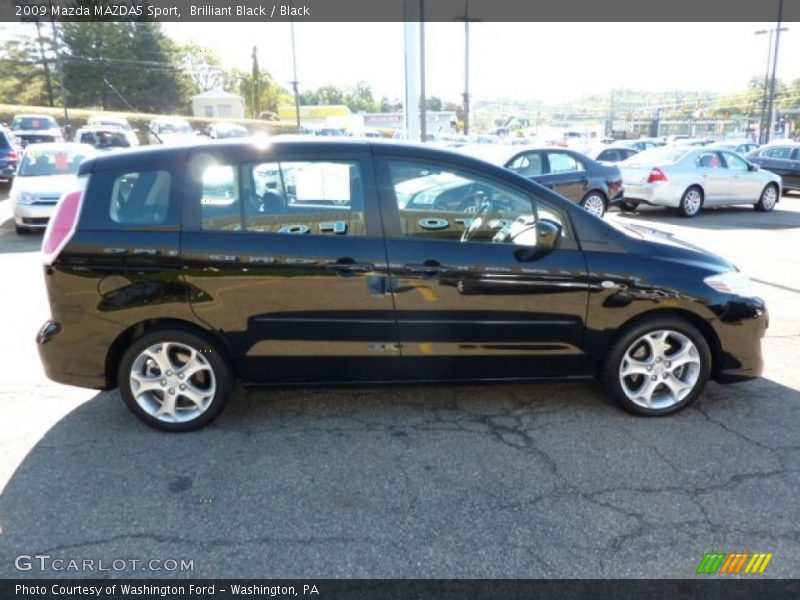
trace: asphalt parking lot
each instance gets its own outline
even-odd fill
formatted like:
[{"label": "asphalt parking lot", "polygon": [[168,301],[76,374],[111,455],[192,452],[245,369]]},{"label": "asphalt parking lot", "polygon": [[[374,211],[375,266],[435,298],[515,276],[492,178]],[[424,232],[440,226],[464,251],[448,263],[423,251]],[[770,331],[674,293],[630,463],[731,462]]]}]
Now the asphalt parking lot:
[{"label": "asphalt parking lot", "polygon": [[[16,236],[8,200],[0,198],[0,577],[87,576],[93,573],[16,571],[13,558],[21,554],[46,554],[63,559],[193,559],[195,570],[172,575],[203,577],[692,577],[705,552],[773,552],[765,577],[793,577],[800,573],[800,324],[800,195],[786,195],[771,215],[747,208],[719,209],[688,221],[652,208],[630,216],[612,213],[607,218],[651,224],[727,257],[755,279],[770,308],[771,322],[764,344],[766,372],[761,380],[727,387],[710,384],[700,403],[666,419],[637,419],[609,404],[596,384],[520,385],[319,390],[240,391],[223,416],[208,428],[192,434],[170,435],[150,430],[130,415],[115,391],[101,393],[53,384],[43,376],[33,338],[47,311],[36,236]],[[165,572],[143,571],[135,575],[162,576]],[[125,571],[100,576],[133,575]]]}]

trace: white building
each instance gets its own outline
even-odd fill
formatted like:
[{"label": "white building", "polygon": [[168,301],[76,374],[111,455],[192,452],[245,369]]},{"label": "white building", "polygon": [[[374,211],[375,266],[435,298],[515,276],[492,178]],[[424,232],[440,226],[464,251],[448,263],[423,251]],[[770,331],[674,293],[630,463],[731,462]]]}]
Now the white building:
[{"label": "white building", "polygon": [[238,95],[218,89],[207,91],[196,95],[191,98],[193,116],[204,118],[227,118],[240,119],[245,117],[245,109],[244,100]]}]

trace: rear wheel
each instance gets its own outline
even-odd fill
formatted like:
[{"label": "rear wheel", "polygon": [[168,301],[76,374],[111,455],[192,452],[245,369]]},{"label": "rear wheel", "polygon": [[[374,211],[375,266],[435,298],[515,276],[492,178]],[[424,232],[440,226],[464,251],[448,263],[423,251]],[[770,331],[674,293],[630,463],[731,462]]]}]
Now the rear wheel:
[{"label": "rear wheel", "polygon": [[683,409],[696,399],[705,387],[711,372],[711,353],[707,342],[700,332],[685,320],[675,317],[652,317],[636,324],[623,333],[607,354],[603,372],[604,383],[611,396],[628,412],[645,416],[663,416]]},{"label": "rear wheel", "polygon": [[602,218],[606,210],[606,201],[604,196],[600,192],[594,191],[587,194],[580,203],[583,208],[588,212]]},{"label": "rear wheel", "polygon": [[770,182],[764,189],[758,201],[755,205],[755,209],[762,212],[769,212],[773,210],[778,198],[778,189],[776,185]]},{"label": "rear wheel", "polygon": [[698,186],[692,186],[685,191],[680,201],[679,207],[678,209],[681,216],[689,218],[696,216],[701,210],[703,202],[703,192]]},{"label": "rear wheel", "polygon": [[165,431],[178,432],[197,429],[209,423],[222,412],[231,393],[233,381],[227,363],[213,343],[199,335],[178,329],[162,329],[146,334],[131,344],[121,359],[118,372],[118,382],[123,399],[130,410],[141,420],[152,427]]},{"label": "rear wheel", "polygon": [[637,210],[639,203],[635,201],[623,200],[619,206],[621,211],[626,212],[633,212]]}]

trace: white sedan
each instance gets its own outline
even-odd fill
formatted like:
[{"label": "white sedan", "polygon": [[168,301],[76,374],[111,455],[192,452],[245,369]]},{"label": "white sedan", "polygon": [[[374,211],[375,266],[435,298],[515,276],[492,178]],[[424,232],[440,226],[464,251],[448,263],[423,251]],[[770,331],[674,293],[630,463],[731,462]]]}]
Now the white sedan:
[{"label": "white sedan", "polygon": [[664,147],[641,152],[618,164],[623,177],[624,199],[620,206],[624,210],[635,210],[640,203],[676,208],[683,217],[694,217],[705,207],[742,204],[749,204],[764,212],[771,211],[781,196],[782,181],[780,176],[760,168],[734,153],[726,150],[702,147]]},{"label": "white sedan", "polygon": [[74,143],[42,143],[28,146],[22,158],[9,194],[12,204],[16,230],[17,234],[25,234],[32,230],[45,228],[62,193],[71,189],[81,162],[95,155],[96,151],[91,145]]}]

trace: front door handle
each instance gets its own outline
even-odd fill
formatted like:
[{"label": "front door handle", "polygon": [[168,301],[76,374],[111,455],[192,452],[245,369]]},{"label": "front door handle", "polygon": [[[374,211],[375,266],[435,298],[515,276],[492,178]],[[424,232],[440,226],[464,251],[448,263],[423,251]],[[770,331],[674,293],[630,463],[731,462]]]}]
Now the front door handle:
[{"label": "front door handle", "polygon": [[335,271],[344,276],[351,275],[355,273],[362,273],[369,272],[374,270],[374,265],[371,263],[356,262],[353,258],[341,258],[334,262],[330,262],[325,265],[326,269]]},{"label": "front door handle", "polygon": [[414,274],[419,274],[425,277],[435,277],[445,270],[443,266],[437,260],[427,260],[423,263],[412,263],[404,265],[404,269],[407,273]]}]

